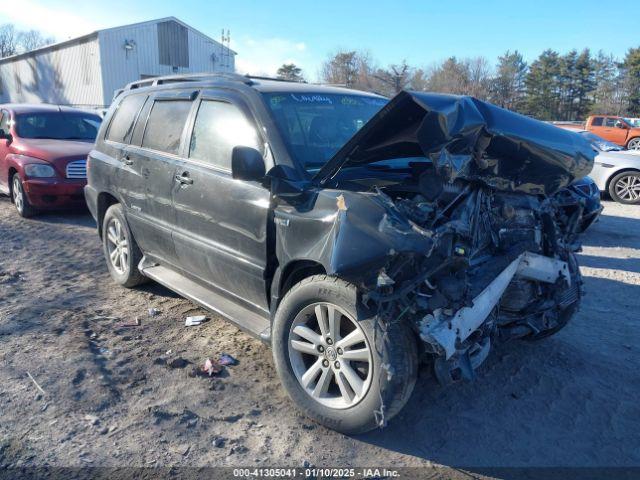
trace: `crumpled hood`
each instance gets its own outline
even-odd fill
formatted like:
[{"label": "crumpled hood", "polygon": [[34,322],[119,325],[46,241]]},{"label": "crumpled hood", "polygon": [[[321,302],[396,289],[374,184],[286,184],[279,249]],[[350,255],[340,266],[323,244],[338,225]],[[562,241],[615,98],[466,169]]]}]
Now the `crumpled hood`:
[{"label": "crumpled hood", "polygon": [[59,160],[71,159],[88,156],[93,147],[93,143],[88,141],[65,140],[43,139],[28,139],[20,138],[14,148],[15,153],[40,159],[54,163]]},{"label": "crumpled hood", "polygon": [[472,97],[412,92],[401,92],[356,133],[316,175],[315,180],[325,185],[342,167],[404,157],[427,157],[434,163],[439,174],[449,180],[460,178],[479,181],[500,190],[551,195],[578,178],[586,176],[592,170],[595,153],[588,142],[576,134],[476,99]]}]

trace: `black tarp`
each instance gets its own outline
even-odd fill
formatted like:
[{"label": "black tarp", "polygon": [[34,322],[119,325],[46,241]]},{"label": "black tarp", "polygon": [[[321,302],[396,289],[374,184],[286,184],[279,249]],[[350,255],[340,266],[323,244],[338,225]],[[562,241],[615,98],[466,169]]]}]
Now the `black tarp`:
[{"label": "black tarp", "polygon": [[592,170],[595,153],[588,142],[576,134],[476,99],[472,97],[414,92],[401,92],[396,96],[349,140],[317,174],[314,179],[325,185],[343,166],[355,165],[397,158],[426,156],[435,164],[438,173],[450,179],[460,178],[479,181],[501,190],[551,195],[578,178],[586,176]]}]

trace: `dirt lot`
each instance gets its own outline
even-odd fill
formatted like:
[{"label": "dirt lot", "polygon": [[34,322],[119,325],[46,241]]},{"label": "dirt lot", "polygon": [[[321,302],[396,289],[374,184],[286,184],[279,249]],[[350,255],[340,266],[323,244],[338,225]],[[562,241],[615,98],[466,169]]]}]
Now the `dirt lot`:
[{"label": "dirt lot", "polygon": [[[183,327],[185,316],[206,312],[154,283],[134,290],[119,289],[109,279],[92,219],[87,213],[49,214],[30,220],[19,219],[8,199],[0,196],[0,465],[59,466],[301,465],[306,461],[319,466],[393,466],[438,465],[475,467],[498,466],[640,466],[640,207],[625,207],[607,202],[603,217],[586,236],[581,262],[587,294],[578,317],[557,336],[539,343],[514,342],[494,351],[474,382],[443,389],[425,372],[404,412],[384,430],[350,438],[313,424],[297,413],[278,384],[268,348],[215,316],[199,327]],[[195,364],[224,352],[238,358],[241,363],[214,379],[189,376]],[[41,394],[26,374],[30,373],[46,393]],[[118,327],[139,318],[139,327]],[[160,315],[149,317],[148,308],[160,309]]]}]

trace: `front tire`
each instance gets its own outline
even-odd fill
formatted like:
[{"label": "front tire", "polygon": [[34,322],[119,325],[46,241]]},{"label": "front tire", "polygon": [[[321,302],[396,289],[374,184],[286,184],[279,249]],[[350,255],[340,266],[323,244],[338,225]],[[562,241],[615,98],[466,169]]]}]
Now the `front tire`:
[{"label": "front tire", "polygon": [[12,201],[19,215],[24,218],[29,218],[35,215],[37,211],[30,203],[24,191],[21,180],[18,173],[15,173],[12,178],[11,183],[12,184],[11,195]]},{"label": "front tire", "polygon": [[142,258],[142,254],[132,234],[125,217],[122,206],[118,203],[108,207],[103,220],[103,227],[102,231],[103,249],[109,272],[112,278],[119,284],[127,288],[131,288],[146,282],[147,280],[138,269],[138,265]]},{"label": "front tire", "polygon": [[640,172],[634,171],[626,171],[618,174],[611,179],[608,190],[611,197],[616,202],[624,204],[640,204]]},{"label": "front tire", "polygon": [[283,299],[276,313],[273,326],[272,344],[275,365],[283,386],[292,400],[308,417],[321,424],[346,434],[362,433],[383,425],[402,409],[413,391],[417,374],[417,347],[415,337],[404,322],[384,322],[361,303],[355,286],[334,277],[318,275],[308,278],[293,286]]}]

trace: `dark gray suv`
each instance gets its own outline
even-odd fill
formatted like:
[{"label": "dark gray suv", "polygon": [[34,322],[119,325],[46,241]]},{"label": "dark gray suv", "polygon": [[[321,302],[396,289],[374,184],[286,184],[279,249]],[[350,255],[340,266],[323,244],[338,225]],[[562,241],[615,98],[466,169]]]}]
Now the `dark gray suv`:
[{"label": "dark gray suv", "polygon": [[419,362],[428,364],[442,384],[472,378],[493,344],[512,338],[540,339],[561,329],[575,312],[581,298],[581,280],[574,253],[578,247],[582,201],[563,187],[591,171],[594,154],[589,144],[574,134],[468,97],[402,92],[390,101],[377,95],[337,88],[223,74],[153,79],[132,83],[119,94],[106,116],[88,162],[87,203],[97,222],[109,271],[116,282],[130,288],[150,278],[221,315],[272,346],[275,366],[290,397],[310,418],[344,433],[363,432],[382,425],[400,410],[412,392]]}]

